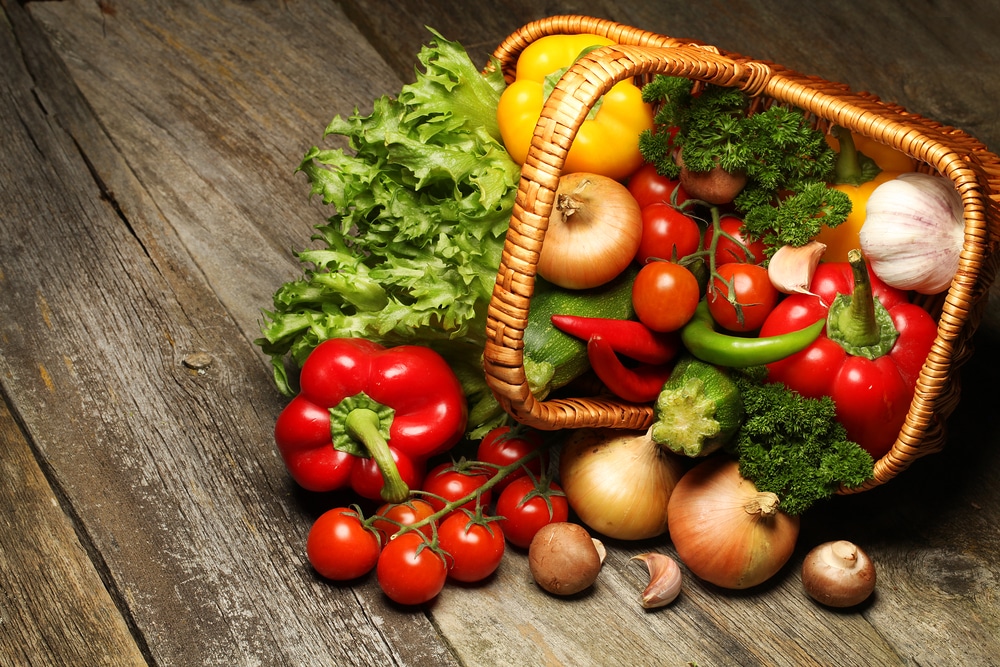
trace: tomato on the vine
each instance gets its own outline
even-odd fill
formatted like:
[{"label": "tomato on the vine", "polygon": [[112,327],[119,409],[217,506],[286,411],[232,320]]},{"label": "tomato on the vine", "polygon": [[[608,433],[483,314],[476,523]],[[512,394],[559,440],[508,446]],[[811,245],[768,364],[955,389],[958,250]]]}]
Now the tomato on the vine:
[{"label": "tomato on the vine", "polygon": [[505,542],[504,535],[497,521],[485,519],[476,520],[463,512],[456,512],[448,517],[441,525],[438,532],[439,547],[449,555],[448,577],[454,580],[470,583],[480,581],[491,575],[499,566],[505,551]]},{"label": "tomato on the vine", "polygon": [[[763,261],[766,246],[762,240],[749,241],[742,231],[743,221],[739,216],[729,214],[720,216],[719,226],[723,233],[718,239],[714,256],[716,266],[736,262],[747,262],[759,264]],[[710,225],[705,233],[704,245],[706,249],[710,248],[715,235],[715,227]],[[748,258],[747,251],[753,256]]]},{"label": "tomato on the vine", "polygon": [[[412,498],[402,503],[385,503],[376,510],[376,516],[371,525],[378,533],[380,541],[383,547],[387,544],[390,538],[394,535],[404,526],[410,526],[434,514],[435,509],[428,501],[417,498]],[[429,523],[417,529],[429,537],[433,537],[433,526]]]},{"label": "tomato on the vine", "polygon": [[[446,503],[457,501],[474,493],[491,478],[490,472],[482,468],[462,467],[450,462],[445,462],[434,467],[427,475],[421,489],[429,494],[425,498],[427,502],[431,504],[435,512],[443,509]],[[480,494],[480,504],[484,507],[488,506],[492,496],[490,488]],[[454,510],[466,509],[471,512],[475,512],[477,501],[473,498]]]},{"label": "tomato on the vine", "polygon": [[660,202],[672,203],[678,206],[689,198],[677,180],[673,180],[659,174],[652,163],[646,163],[637,170],[628,180],[627,188],[642,208],[650,204]]},{"label": "tomato on the vine", "polygon": [[[476,457],[477,461],[503,467],[511,465],[543,447],[542,434],[537,430],[520,427],[513,429],[509,426],[499,426],[488,432],[478,445]],[[529,471],[536,476],[540,475],[547,457],[543,453],[499,480],[491,490],[498,494],[513,480],[526,475]]]},{"label": "tomato on the vine", "polygon": [[518,547],[527,548],[535,534],[545,525],[555,522],[565,522],[568,518],[568,502],[559,485],[554,482],[549,482],[547,487],[541,482],[530,476],[525,476],[513,481],[498,497],[495,509],[502,530],[507,540]]},{"label": "tomato on the vine", "polygon": [[[712,281],[713,287],[708,290],[707,298],[708,308],[715,322],[725,329],[735,332],[753,332],[759,329],[777,304],[780,294],[771,282],[766,269],[760,265],[745,263],[729,263],[716,267],[717,276]],[[735,304],[730,299],[731,293]]]},{"label": "tomato on the vine", "polygon": [[636,254],[636,261],[643,265],[650,259],[676,260],[687,256],[697,251],[701,241],[701,228],[694,219],[679,209],[667,203],[655,202],[641,208],[642,232],[639,247]]},{"label": "tomato on the vine", "polygon": [[309,561],[315,570],[324,577],[332,580],[343,581],[354,579],[370,572],[376,565],[380,552],[380,543],[376,532],[364,526],[362,519],[356,510],[344,507],[339,507],[324,512],[313,524],[308,535],[306,548]]},{"label": "tomato on the vine", "polygon": [[679,264],[668,261],[652,261],[641,268],[633,282],[632,291],[632,302],[638,318],[641,322],[654,331],[667,332],[679,330],[692,318],[700,298],[700,289],[697,279],[690,270]]},{"label": "tomato on the vine", "polygon": [[379,584],[384,593],[392,600],[400,604],[411,605],[421,604],[430,600],[437,596],[443,588],[447,577],[447,565],[443,556],[434,549],[419,531],[408,531],[397,536],[388,543],[378,559],[376,571]]}]

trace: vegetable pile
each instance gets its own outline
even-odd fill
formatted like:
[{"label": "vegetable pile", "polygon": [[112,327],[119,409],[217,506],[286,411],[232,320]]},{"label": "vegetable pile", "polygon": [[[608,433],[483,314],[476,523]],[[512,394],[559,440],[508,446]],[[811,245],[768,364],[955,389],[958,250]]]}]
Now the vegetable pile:
[{"label": "vegetable pile", "polygon": [[[586,391],[654,407],[654,422],[646,431],[585,428],[545,434],[514,423],[489,391],[482,372],[486,320],[520,172],[545,97],[575,58],[609,41],[589,35],[543,37],[525,49],[509,87],[495,67],[481,74],[459,45],[437,34],[418,56],[425,69],[395,97],[378,98],[370,114],[333,119],[324,133],[345,138],[348,148],[311,148],[299,168],[334,212],[313,238],[322,246],[298,252],[304,276],[278,288],[257,342],[273,361],[275,384],[291,400],[275,424],[276,443],[291,476],[302,488],[345,500],[316,519],[306,545],[309,562],[326,579],[351,582],[373,571],[385,595],[401,605],[424,604],[449,582],[487,582],[511,547],[524,553],[539,588],[552,595],[576,595],[596,582],[606,553],[600,538],[662,541],[691,575],[722,588],[747,589],[777,575],[793,555],[801,519],[814,504],[871,479],[874,463],[896,442],[938,324],[911,296],[947,290],[962,242],[962,209],[948,180],[916,171],[913,159],[835,126],[826,133],[797,108],[753,102],[741,91],[658,74],[640,90],[630,81],[609,90],[584,123],[562,172],[540,257],[523,343],[528,386],[537,398]],[[829,606],[854,606],[869,597],[874,568],[857,546],[840,540],[807,560],[802,580],[812,598]],[[639,600],[647,609],[669,605],[680,593],[684,569],[666,553],[641,554],[651,577]]]}]

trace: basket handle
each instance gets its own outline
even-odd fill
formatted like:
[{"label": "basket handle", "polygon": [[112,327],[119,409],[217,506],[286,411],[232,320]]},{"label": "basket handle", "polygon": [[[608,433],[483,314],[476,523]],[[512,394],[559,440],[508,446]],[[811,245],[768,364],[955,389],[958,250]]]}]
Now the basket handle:
[{"label": "basket handle", "polygon": [[[766,64],[752,61],[740,62],[722,55],[715,48],[692,44],[668,47],[613,44],[596,49],[578,60],[564,73],[543,107],[524,165],[487,318],[487,348],[484,360],[487,381],[496,396],[507,411],[521,417],[540,411],[542,419],[529,419],[550,428],[572,425],[557,415],[578,409],[577,404],[569,411],[558,399],[540,403],[531,395],[523,365],[523,336],[527,321],[529,302],[534,289],[537,260],[553,206],[562,168],[575,136],[595,103],[618,82],[643,75],[667,74],[719,85],[739,88],[751,95],[759,94],[771,79],[772,71]],[[621,406],[609,401],[605,406],[609,424],[621,425]],[[644,409],[633,420],[639,429],[652,418]]]}]

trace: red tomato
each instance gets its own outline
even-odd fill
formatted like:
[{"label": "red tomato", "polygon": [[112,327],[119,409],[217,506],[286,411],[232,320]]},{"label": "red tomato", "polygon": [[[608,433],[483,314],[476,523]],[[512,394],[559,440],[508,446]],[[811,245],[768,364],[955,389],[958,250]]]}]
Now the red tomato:
[{"label": "red tomato", "polygon": [[[512,430],[510,426],[501,426],[490,431],[479,444],[476,457],[477,461],[504,467],[511,465],[543,446],[542,434],[538,430],[520,428]],[[543,454],[505,476],[490,490],[499,493],[514,479],[524,476],[529,471],[536,476],[540,476],[543,464],[548,458]]]},{"label": "red tomato", "polygon": [[448,517],[441,525],[438,532],[439,545],[450,557],[449,561],[448,576],[454,580],[470,583],[480,581],[491,575],[499,566],[505,550],[504,535],[496,520],[484,524],[475,522],[463,512],[457,512]]},{"label": "red tomato", "polygon": [[694,274],[686,268],[673,262],[665,261],[653,261],[642,267],[635,278],[632,288],[632,300],[638,319],[652,330],[662,332],[677,331],[692,318],[700,298],[700,289]]},{"label": "red tomato", "polygon": [[630,177],[627,187],[642,209],[650,204],[660,202],[672,203],[678,206],[689,198],[680,185],[679,181],[673,180],[658,174],[654,166],[647,162]]},{"label": "red tomato", "polygon": [[307,556],[314,569],[325,578],[341,581],[357,578],[371,571],[379,559],[380,545],[377,533],[363,525],[361,518],[354,509],[339,507],[327,511],[316,520],[310,530],[307,540]]},{"label": "red tomato", "polygon": [[[741,263],[728,263],[717,267],[717,275],[713,280],[714,289],[708,289],[707,299],[709,310],[715,322],[725,329],[735,332],[754,332],[760,328],[778,302],[779,292],[772,284],[764,267],[755,264]],[[732,293],[739,308],[729,299]]]},{"label": "red tomato", "polygon": [[499,496],[496,504],[495,513],[499,518],[500,526],[507,540],[518,547],[527,548],[535,534],[545,525],[555,522],[565,522],[568,518],[568,503],[558,483],[551,482],[548,488],[539,489],[537,481],[528,475],[513,481]]},{"label": "red tomato", "polygon": [[376,572],[379,584],[384,593],[392,600],[400,604],[411,605],[421,604],[431,600],[438,595],[443,588],[447,577],[447,565],[444,558],[427,543],[424,536],[419,531],[410,531],[394,537],[383,550],[378,560]]},{"label": "red tomato", "polygon": [[[741,218],[731,215],[724,215],[720,217],[719,225],[723,233],[719,238],[714,255],[716,266],[734,262],[748,262],[759,264],[764,259],[765,245],[763,241],[758,239],[753,242],[748,242],[742,232],[743,222]],[[710,248],[715,234],[714,226],[709,226],[705,234],[705,249]],[[752,255],[752,259],[747,256],[747,249]]]},{"label": "red tomato", "polygon": [[[398,532],[402,526],[410,526],[426,518],[435,512],[434,508],[427,500],[417,499],[410,499],[403,503],[385,503],[376,512],[377,518],[373,521],[372,526],[378,532],[380,541],[384,548],[390,538]],[[429,523],[417,529],[429,537],[433,537],[433,526]]]},{"label": "red tomato", "polygon": [[[422,489],[430,495],[425,497],[426,501],[431,504],[435,512],[444,508],[446,503],[450,503],[471,496],[491,478],[489,472],[479,469],[459,470],[453,463],[445,462],[432,469],[426,476]],[[466,509],[474,513],[476,508],[476,501],[474,497],[454,510]],[[480,496],[480,504],[484,507],[488,506],[491,499],[491,489],[487,489]]]},{"label": "red tomato", "polygon": [[643,228],[639,247],[636,254],[636,261],[643,265],[651,258],[670,260],[682,258],[697,251],[701,240],[701,229],[695,220],[670,204],[664,203],[652,203],[641,209]]}]

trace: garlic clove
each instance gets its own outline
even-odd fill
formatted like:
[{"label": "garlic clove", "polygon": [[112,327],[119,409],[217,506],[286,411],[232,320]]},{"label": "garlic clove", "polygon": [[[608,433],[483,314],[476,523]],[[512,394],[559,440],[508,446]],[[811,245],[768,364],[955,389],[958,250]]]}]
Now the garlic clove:
[{"label": "garlic clove", "polygon": [[677,598],[681,590],[682,576],[680,568],[675,560],[663,554],[655,553],[647,553],[632,557],[630,560],[640,560],[645,562],[650,576],[649,582],[642,594],[641,601],[643,608],[651,609],[666,606]]},{"label": "garlic clove", "polygon": [[787,294],[812,294],[809,289],[815,270],[827,248],[826,244],[815,240],[799,247],[788,245],[783,246],[774,253],[768,264],[768,275],[773,286],[780,292]]}]

